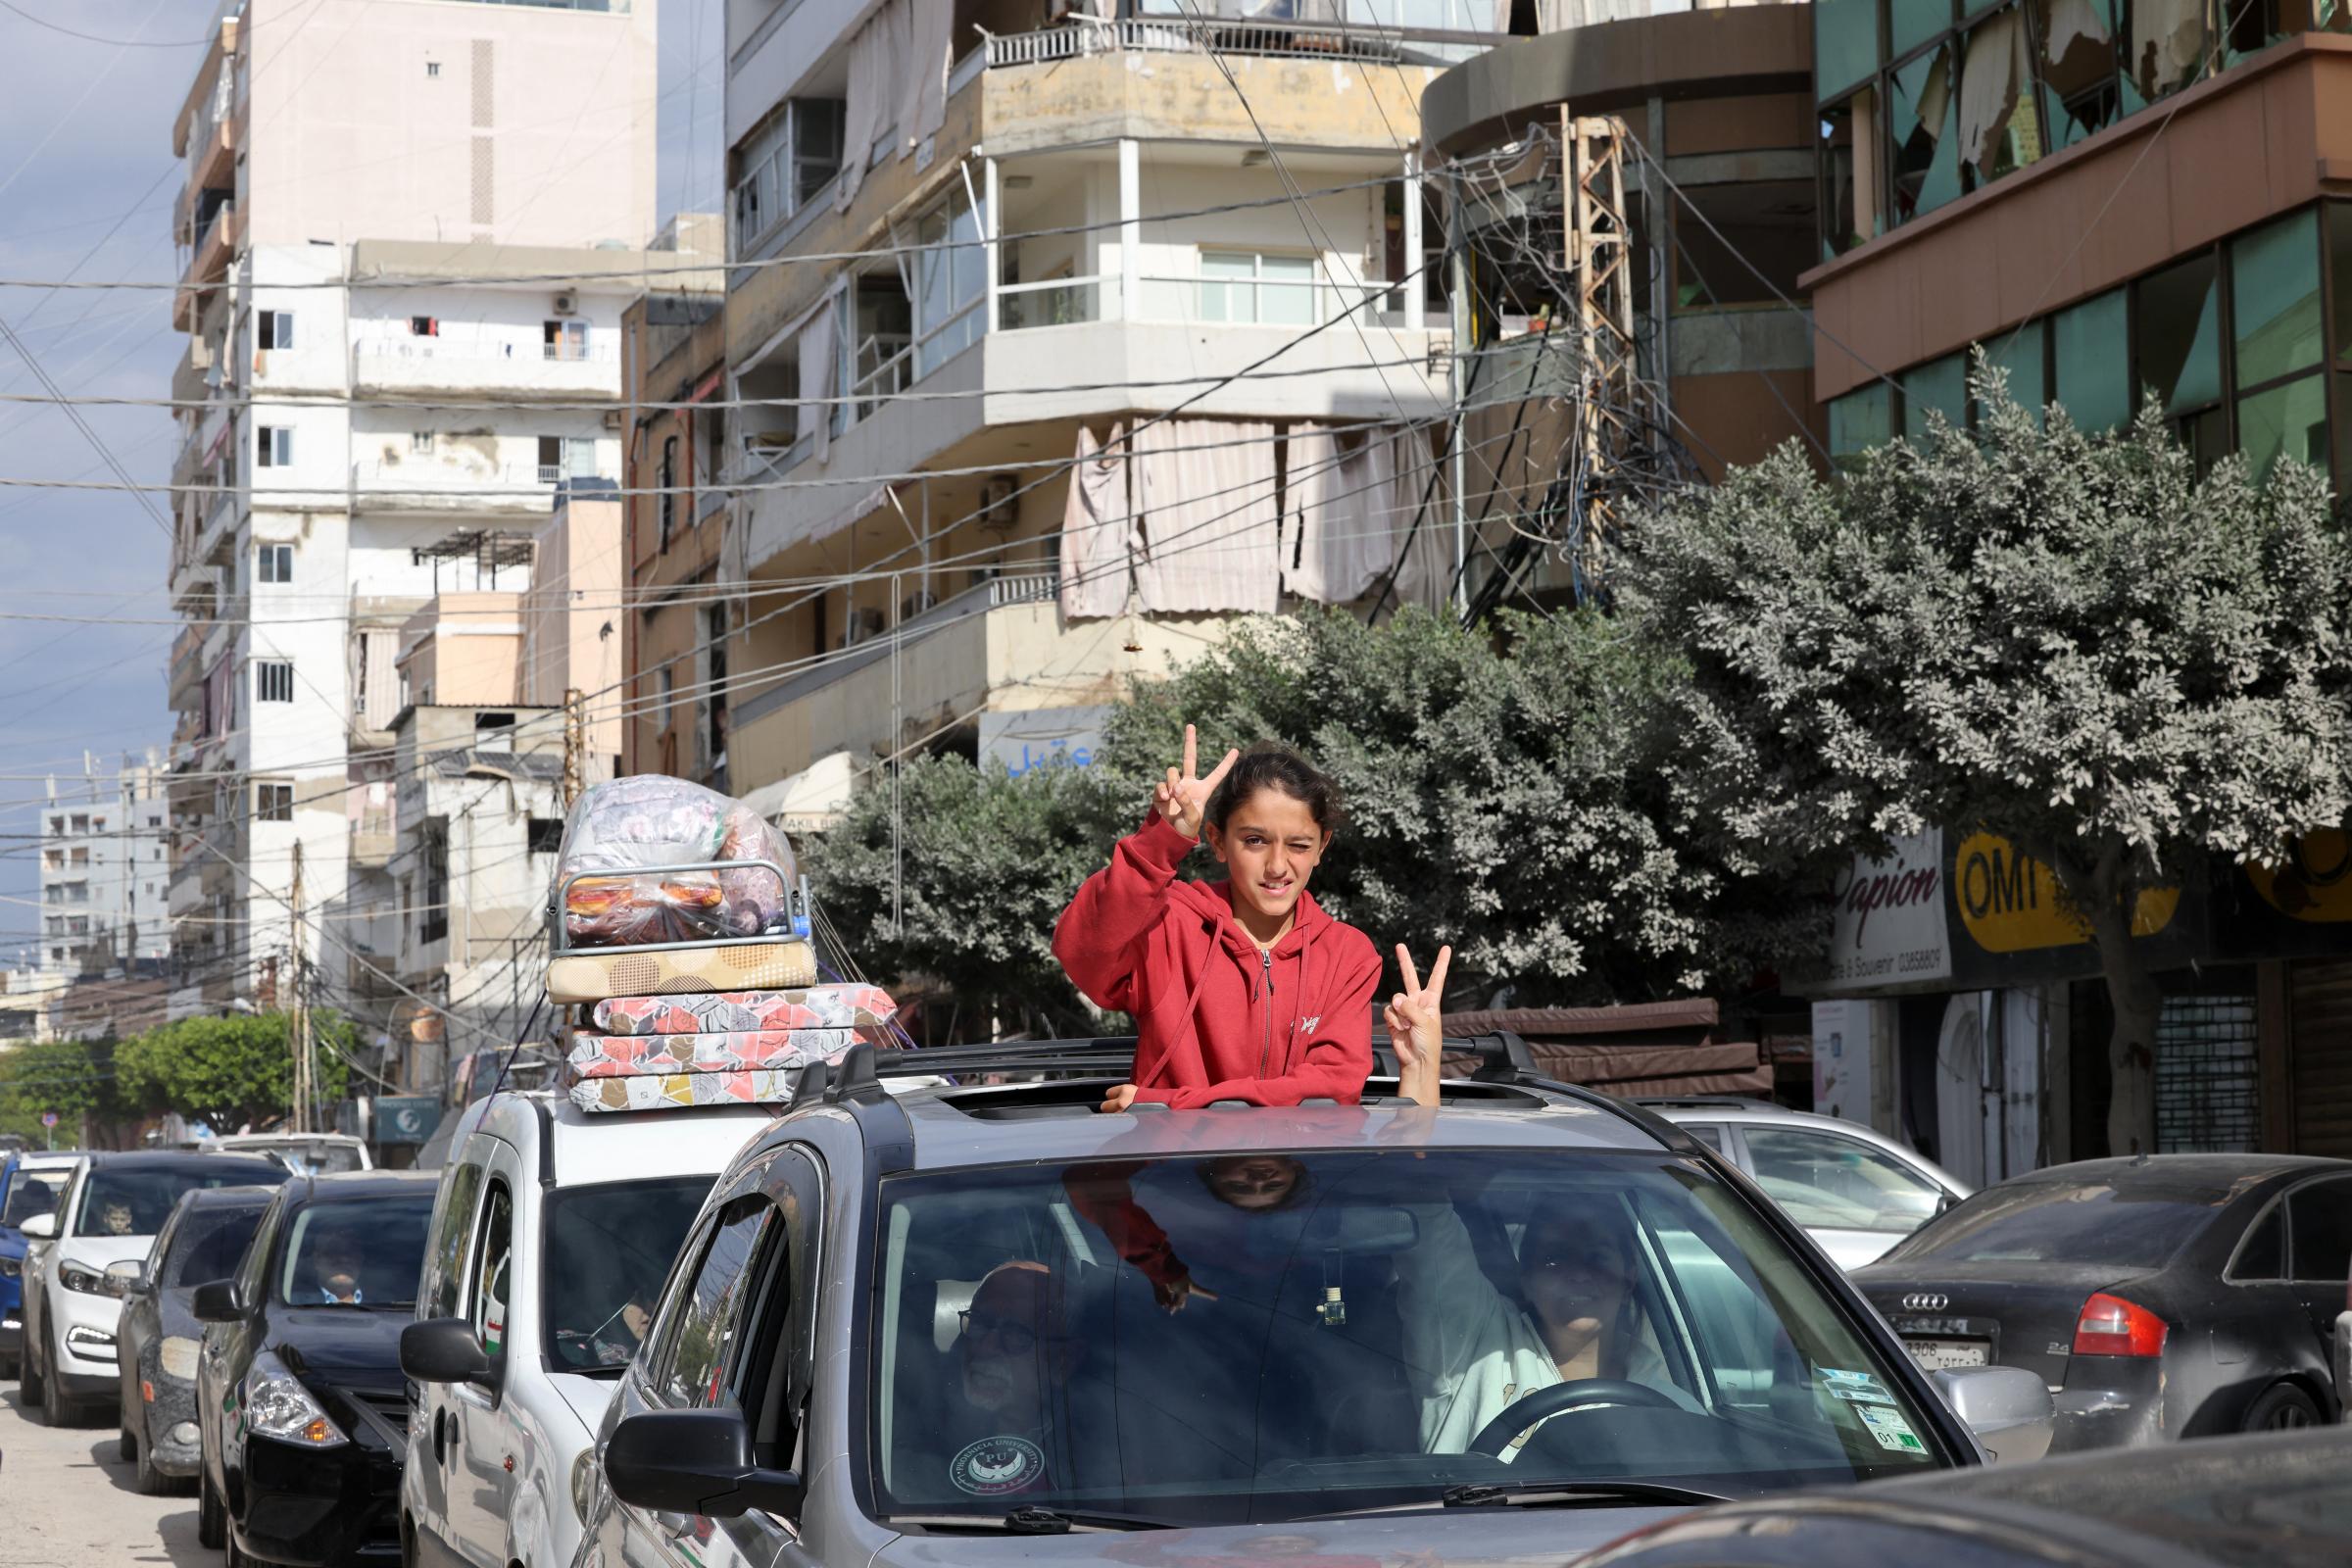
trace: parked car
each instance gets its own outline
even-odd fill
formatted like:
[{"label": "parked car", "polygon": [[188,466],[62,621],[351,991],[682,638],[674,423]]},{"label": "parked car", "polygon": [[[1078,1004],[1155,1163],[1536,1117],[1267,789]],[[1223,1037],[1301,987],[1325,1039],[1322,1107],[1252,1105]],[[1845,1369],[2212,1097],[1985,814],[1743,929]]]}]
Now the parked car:
[{"label": "parked car", "polygon": [[194,1146],[200,1152],[260,1155],[277,1159],[295,1173],[316,1175],[373,1169],[373,1161],[364,1141],[350,1135],[318,1133],[221,1134]]},{"label": "parked car", "polygon": [[2327,1568],[2352,1560],[2352,1508],[2346,1507],[2346,1478],[2352,1475],[2352,1432],[2244,1436],[2207,1443],[2070,1455],[2034,1463],[1902,1480],[1836,1495],[1821,1494],[1736,1503],[1683,1517],[1580,1561],[1575,1568],[1878,1568],[1896,1562],[1954,1568]]},{"label": "parked car", "polygon": [[123,1294],[182,1193],[198,1188],[275,1183],[284,1179],[284,1168],[268,1160],[151,1152],[92,1152],[77,1166],[57,1210],[25,1219],[21,1227],[27,1238],[46,1245],[26,1278],[24,1348],[19,1387],[24,1401],[39,1404],[44,1421],[53,1426],[70,1425],[86,1409],[119,1397],[118,1330]]},{"label": "parked car", "polygon": [[408,1404],[398,1365],[399,1329],[413,1317],[435,1188],[435,1172],[374,1172],[290,1177],[268,1208],[233,1276],[197,1286],[193,1313],[208,1325],[196,1360],[201,1454],[198,1530],[201,1544],[227,1546],[231,1562],[315,1564],[392,1559],[398,1554],[397,1498]]},{"label": "parked car", "polygon": [[[1261,1557],[1274,1525],[1292,1549],[1338,1559],[1562,1560],[1690,1502],[1975,1465],[1986,1455],[1961,1410],[1994,1447],[2027,1455],[2046,1442],[2047,1395],[2035,1380],[1999,1369],[1929,1378],[1821,1251],[1731,1163],[1641,1108],[1530,1077],[1448,1085],[1442,1108],[1375,1099],[1364,1105],[1097,1114],[1101,1095],[1132,1069],[1131,1050],[1080,1063],[1053,1045],[848,1054],[835,1077],[811,1067],[793,1108],[736,1155],[705,1203],[600,1430],[598,1484],[579,1568],[790,1559],[887,1565],[971,1560],[982,1548],[956,1538],[1186,1527],[1182,1557]],[[1596,1294],[1615,1293],[1607,1374],[1448,1404],[1406,1377],[1406,1346],[1477,1325],[1517,1323],[1523,1280]],[[1042,1061],[1075,1080],[882,1092],[878,1073],[1034,1071]],[[1399,1271],[1450,1299],[1416,1317],[1400,1302]]]},{"label": "parked car", "polygon": [[196,1362],[205,1326],[193,1314],[193,1295],[198,1285],[232,1276],[275,1192],[272,1185],[201,1189],[183,1195],[157,1237],[146,1263],[125,1291],[119,1333],[121,1452],[135,1464],[139,1491],[156,1494],[197,1475],[201,1458],[195,1393]]},{"label": "parked car", "polygon": [[408,1366],[412,1400],[400,1528],[408,1562],[567,1568],[577,1547],[591,1445],[615,1382],[634,1353],[671,1261],[719,1170],[742,1144],[773,1119],[770,1107],[744,1105],[618,1116],[582,1113],[564,1094],[508,1092],[465,1107],[441,1180],[416,1322],[403,1336],[463,1353],[466,1377],[451,1379],[446,1361]]},{"label": "parked car", "polygon": [[1903,1237],[1969,1195],[1972,1190],[1912,1150],[1862,1125],[1839,1118],[1793,1111],[1757,1099],[1700,1097],[1641,1102],[1734,1161],[1786,1209],[1841,1267],[1850,1270],[1876,1260]]},{"label": "parked car", "polygon": [[2352,1271],[2348,1271],[2344,1308],[2335,1319],[2333,1337],[2333,1375],[2340,1420],[2352,1423]]},{"label": "parked car", "polygon": [[2044,1379],[2057,1395],[2056,1451],[2318,1424],[2338,1413],[2328,1347],[2352,1259],[2352,1161],[2262,1154],[2178,1154],[2090,1161],[2054,1167],[1994,1184],[1943,1214],[1853,1277],[1925,1366],[2020,1366]]},{"label": "parked car", "polygon": [[24,1340],[24,1285],[30,1244],[21,1231],[21,1222],[31,1215],[53,1211],[83,1153],[78,1151],[40,1152],[19,1151],[10,1154],[0,1169],[0,1379],[19,1376]]}]

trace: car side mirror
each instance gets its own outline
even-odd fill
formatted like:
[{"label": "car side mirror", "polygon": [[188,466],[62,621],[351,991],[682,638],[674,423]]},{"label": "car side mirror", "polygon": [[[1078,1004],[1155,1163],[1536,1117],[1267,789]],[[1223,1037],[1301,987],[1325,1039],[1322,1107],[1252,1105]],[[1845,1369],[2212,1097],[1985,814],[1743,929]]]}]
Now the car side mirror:
[{"label": "car side mirror", "polygon": [[2042,1457],[2052,1442],[2055,1401],[2040,1375],[2020,1367],[1981,1366],[1940,1370],[1931,1373],[1931,1381],[1947,1405],[1999,1462],[2029,1461]]},{"label": "car side mirror", "polygon": [[619,1421],[604,1448],[604,1469],[614,1496],[627,1505],[652,1511],[725,1518],[755,1510],[777,1515],[796,1515],[807,1492],[798,1472],[761,1468],[755,1462],[750,1425],[739,1410],[716,1408],[649,1411]]},{"label": "car side mirror", "polygon": [[445,1317],[411,1322],[402,1329],[399,1346],[399,1360],[404,1375],[418,1383],[468,1384],[488,1389],[495,1383],[495,1370],[466,1318]]},{"label": "car side mirror", "polygon": [[145,1281],[146,1269],[144,1260],[126,1259],[110,1264],[105,1271],[107,1281],[114,1294],[126,1297],[139,1289]]},{"label": "car side mirror", "polygon": [[18,1226],[21,1234],[30,1240],[53,1240],[58,1234],[55,1212],[51,1211],[25,1217]]},{"label": "car side mirror", "polygon": [[204,1283],[197,1287],[191,1298],[191,1313],[200,1321],[208,1323],[223,1323],[239,1321],[245,1314],[245,1305],[236,1282],[231,1278]]}]

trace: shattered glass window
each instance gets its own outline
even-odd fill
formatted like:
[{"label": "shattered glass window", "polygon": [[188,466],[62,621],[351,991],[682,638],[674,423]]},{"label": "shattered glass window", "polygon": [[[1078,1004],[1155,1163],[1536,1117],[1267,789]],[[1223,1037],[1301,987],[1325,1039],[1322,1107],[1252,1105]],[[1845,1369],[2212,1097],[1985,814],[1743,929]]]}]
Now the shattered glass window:
[{"label": "shattered glass window", "polygon": [[2039,43],[2039,75],[2048,92],[2051,142],[2055,148],[2067,147],[2117,121],[2122,109],[2118,75],[2116,20],[2122,0],[2034,0]]},{"label": "shattered glass window", "polygon": [[2023,11],[2013,6],[1995,13],[1967,33],[1958,115],[1958,157],[1970,169],[1972,189],[2039,160],[2044,150],[2029,67],[2029,43]]},{"label": "shattered glass window", "polygon": [[1922,56],[1893,74],[1888,118],[1895,220],[1899,222],[1931,212],[1961,195],[1957,136],[1951,133],[1955,115],[1954,48],[1949,44]]},{"label": "shattered glass window", "polygon": [[2142,386],[2155,393],[2167,415],[2179,415],[2220,401],[2222,390],[2219,268],[2216,256],[2206,252],[2139,282],[2137,349]]},{"label": "shattered glass window", "polygon": [[2232,320],[2235,356],[2234,380],[2239,387],[2254,386],[2320,363],[2323,333],[2319,256],[2314,214],[2294,214],[2239,238],[2230,245]]},{"label": "shattered glass window", "polygon": [[1842,90],[1868,75],[1878,63],[1877,38],[1877,0],[1817,0],[1813,7],[1817,93],[1825,97]]},{"label": "shattered glass window", "polygon": [[1889,58],[1898,58],[1952,26],[1953,15],[1950,0],[1887,0],[1889,38]]}]

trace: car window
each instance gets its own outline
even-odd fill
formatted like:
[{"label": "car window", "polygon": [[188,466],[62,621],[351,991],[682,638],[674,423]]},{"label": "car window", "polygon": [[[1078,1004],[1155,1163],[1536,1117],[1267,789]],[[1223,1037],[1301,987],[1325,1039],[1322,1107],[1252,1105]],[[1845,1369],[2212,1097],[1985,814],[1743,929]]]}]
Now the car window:
[{"label": "car window", "polygon": [[665,1279],[712,1184],[707,1175],[561,1188],[543,1200],[541,1273],[542,1340],[552,1367],[590,1373],[616,1370],[631,1361],[648,1330]]},{"label": "car window", "polygon": [[507,1337],[513,1224],[513,1200],[506,1182],[492,1179],[482,1205],[482,1221],[471,1264],[472,1282],[468,1294],[467,1311],[477,1341],[487,1354],[495,1358],[502,1353]]},{"label": "car window", "polygon": [[1930,1222],[1891,1249],[1883,1262],[1951,1262],[2064,1261],[2096,1268],[2150,1269],[2162,1267],[2214,1217],[2216,1194],[2173,1188],[2157,1190],[2115,1186],[2095,1181],[2013,1179],[1982,1192]]},{"label": "car window", "polygon": [[1801,1226],[1908,1234],[1936,1214],[1945,1195],[1939,1187],[1899,1159],[1860,1140],[1801,1127],[1770,1127],[1750,1124],[1742,1132],[1757,1183]]},{"label": "car window", "polygon": [[1723,1129],[1717,1124],[1682,1122],[1678,1124],[1686,1132],[1719,1153],[1724,1151]]},{"label": "car window", "polygon": [[753,1265],[754,1285],[747,1315],[755,1326],[745,1344],[744,1364],[733,1377],[740,1400],[753,1417],[756,1458],[764,1466],[789,1467],[801,1411],[805,1408],[813,1373],[813,1316],[820,1263],[821,1189],[814,1160],[798,1150],[781,1151],[770,1165],[767,1186],[777,1193],[777,1221],[767,1227]]},{"label": "car window", "polygon": [[159,1283],[166,1288],[201,1285],[233,1276],[264,1212],[259,1205],[192,1208],[183,1211],[168,1250],[159,1237],[159,1250],[163,1258],[163,1276]]},{"label": "car window", "polygon": [[257,1229],[255,1239],[241,1258],[236,1276],[239,1296],[249,1308],[262,1300],[267,1278],[268,1260],[282,1231],[286,1204],[282,1196],[270,1205]]},{"label": "car window", "polygon": [[485,1173],[482,1164],[470,1158],[457,1165],[450,1174],[437,1212],[437,1224],[428,1264],[430,1298],[425,1304],[425,1315],[437,1319],[459,1315],[464,1280],[462,1272],[465,1246],[475,1218],[475,1200]]},{"label": "car window", "polygon": [[[1144,1159],[906,1175],[883,1183],[872,1292],[874,1494],[883,1512],[989,1511],[1025,1504],[1130,1510],[1188,1523],[1263,1522],[1435,1497],[1471,1482],[1653,1479],[1729,1495],[1922,1471],[1950,1461],[1909,1384],[1745,1197],[1688,1160],[1662,1153],[1431,1150]],[[1546,1392],[1565,1380],[1595,1385],[1586,1405]],[[1554,1399],[1550,1420],[1524,1407],[1537,1395]]]},{"label": "car window", "polygon": [[2352,1276],[2352,1178],[2337,1178],[2310,1183],[2291,1192],[2286,1200],[2291,1250],[2291,1278],[2299,1282],[2339,1283]]},{"label": "car window", "polygon": [[430,1222],[432,1194],[420,1192],[309,1202],[293,1213],[275,1263],[277,1301],[287,1305],[414,1308]]},{"label": "car window", "polygon": [[180,1197],[189,1191],[279,1181],[285,1173],[277,1167],[208,1155],[201,1162],[217,1169],[199,1169],[189,1166],[108,1165],[91,1168],[79,1191],[71,1234],[77,1236],[152,1237],[162,1228]]},{"label": "car window", "polygon": [[659,1396],[673,1405],[701,1407],[727,1401],[722,1378],[729,1349],[739,1330],[746,1283],[756,1244],[772,1211],[764,1197],[743,1198],[722,1214],[684,1288],[677,1331],[659,1380]]},{"label": "car window", "polygon": [[0,1200],[0,1223],[14,1228],[34,1215],[54,1212],[72,1173],[70,1168],[20,1169],[13,1174],[4,1200]]},{"label": "car window", "polygon": [[2275,1201],[2268,1205],[2245,1237],[2229,1268],[2228,1277],[2234,1282],[2274,1281],[2286,1278],[2285,1205]]}]

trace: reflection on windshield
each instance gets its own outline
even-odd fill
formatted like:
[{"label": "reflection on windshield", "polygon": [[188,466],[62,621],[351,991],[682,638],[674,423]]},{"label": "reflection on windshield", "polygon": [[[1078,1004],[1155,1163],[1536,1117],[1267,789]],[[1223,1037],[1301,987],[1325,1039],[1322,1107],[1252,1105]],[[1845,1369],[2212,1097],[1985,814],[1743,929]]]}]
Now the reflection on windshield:
[{"label": "reflection on windshield", "polygon": [[564,1189],[551,1196],[546,1212],[543,1273],[544,1340],[554,1368],[594,1373],[625,1366],[636,1352],[671,1263],[713,1181],[707,1175]]},{"label": "reflection on windshield", "polygon": [[20,1226],[26,1218],[55,1211],[70,1172],[63,1169],[18,1170],[12,1176],[5,1198],[0,1200],[0,1223],[12,1227]]},{"label": "reflection on windshield", "polygon": [[158,1233],[181,1196],[189,1191],[279,1181],[283,1176],[270,1166],[205,1156],[207,1162],[221,1165],[220,1171],[199,1171],[186,1167],[101,1166],[91,1170],[83,1184],[72,1234],[79,1236],[151,1237]]},{"label": "reflection on windshield", "polygon": [[1885,1261],[1981,1262],[1985,1261],[2059,1261],[2105,1268],[2149,1269],[2161,1267],[2214,1215],[2214,1207],[2175,1192],[2139,1196],[2101,1184],[2074,1182],[2018,1182],[1986,1190],[1927,1225],[1887,1253]]},{"label": "reflection on windshield", "polygon": [[1387,1151],[1141,1160],[893,1179],[887,1186],[879,1266],[875,1437],[882,1512],[997,1511],[1027,1504],[1239,1523],[1436,1495],[1462,1483],[1640,1480],[1731,1494],[1913,1471],[1937,1463],[1931,1430],[1895,1381],[1743,1201],[1663,1154]]},{"label": "reflection on windshield", "polygon": [[163,1287],[194,1286],[233,1276],[268,1205],[259,1202],[250,1206],[214,1206],[191,1210],[182,1217],[171,1257],[165,1260]]},{"label": "reflection on windshield", "polygon": [[278,1301],[288,1305],[413,1308],[424,1255],[433,1197],[428,1188],[416,1194],[310,1203],[297,1211],[278,1253]]}]

